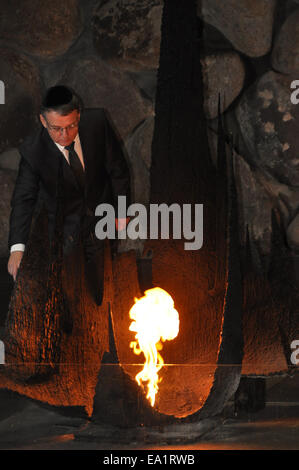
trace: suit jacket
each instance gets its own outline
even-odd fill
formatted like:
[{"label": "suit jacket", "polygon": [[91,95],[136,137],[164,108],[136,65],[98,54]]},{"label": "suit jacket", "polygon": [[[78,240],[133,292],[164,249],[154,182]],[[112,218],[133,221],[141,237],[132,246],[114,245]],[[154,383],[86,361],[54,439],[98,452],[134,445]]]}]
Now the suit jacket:
[{"label": "suit jacket", "polygon": [[48,210],[50,236],[54,228],[57,199],[56,194],[60,160],[63,159],[63,178],[64,228],[64,239],[78,234],[82,212],[87,211],[93,214],[97,205],[104,202],[116,205],[118,195],[125,195],[130,202],[130,180],[128,167],[123,152],[121,143],[116,135],[104,109],[99,108],[82,110],[78,130],[84,158],[86,184],[84,198],[81,192],[71,168],[58,148],[53,141],[44,127],[32,136],[26,139],[19,149],[21,158],[17,179],[11,202],[11,208],[9,238],[9,247],[18,243],[26,243],[29,237],[30,230],[33,213],[39,196]]}]

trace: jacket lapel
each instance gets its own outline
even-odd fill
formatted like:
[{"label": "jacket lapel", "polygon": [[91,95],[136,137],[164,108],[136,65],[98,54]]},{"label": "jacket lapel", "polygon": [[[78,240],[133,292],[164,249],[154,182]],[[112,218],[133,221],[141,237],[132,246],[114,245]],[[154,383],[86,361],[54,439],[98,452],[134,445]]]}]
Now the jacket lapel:
[{"label": "jacket lapel", "polygon": [[93,156],[92,144],[91,139],[87,136],[83,123],[81,125],[81,120],[79,126],[79,130],[78,132],[82,150],[85,170],[85,183],[86,181],[85,190],[85,195],[89,187],[88,186],[89,176],[93,170],[93,163],[92,154]]},{"label": "jacket lapel", "polygon": [[[47,166],[50,172],[51,167],[56,174],[58,174],[59,163],[60,159],[63,159],[63,173],[64,179],[74,186],[80,191],[80,189],[76,179],[72,170],[66,159],[62,153],[53,141],[46,130],[45,130],[43,135],[45,143],[46,143],[48,151],[46,155],[47,155],[48,159]],[[85,160],[84,163],[85,166]]]}]

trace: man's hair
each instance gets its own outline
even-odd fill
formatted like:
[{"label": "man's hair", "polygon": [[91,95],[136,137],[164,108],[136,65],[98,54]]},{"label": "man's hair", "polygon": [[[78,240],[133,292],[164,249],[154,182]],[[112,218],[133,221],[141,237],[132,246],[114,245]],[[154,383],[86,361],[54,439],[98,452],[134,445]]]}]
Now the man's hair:
[{"label": "man's hair", "polygon": [[40,112],[43,116],[46,112],[55,111],[61,115],[66,116],[76,109],[79,113],[83,107],[81,98],[70,88],[66,86],[62,85],[58,85],[52,87],[47,90],[41,104]]}]

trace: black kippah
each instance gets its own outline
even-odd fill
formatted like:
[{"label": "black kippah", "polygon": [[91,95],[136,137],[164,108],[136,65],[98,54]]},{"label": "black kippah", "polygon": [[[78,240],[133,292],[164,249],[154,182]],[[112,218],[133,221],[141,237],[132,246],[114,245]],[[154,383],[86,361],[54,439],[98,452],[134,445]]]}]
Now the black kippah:
[{"label": "black kippah", "polygon": [[58,85],[60,86],[55,86],[49,89],[46,94],[43,101],[43,107],[47,108],[51,108],[67,104],[71,102],[73,95],[70,89],[62,85]]}]

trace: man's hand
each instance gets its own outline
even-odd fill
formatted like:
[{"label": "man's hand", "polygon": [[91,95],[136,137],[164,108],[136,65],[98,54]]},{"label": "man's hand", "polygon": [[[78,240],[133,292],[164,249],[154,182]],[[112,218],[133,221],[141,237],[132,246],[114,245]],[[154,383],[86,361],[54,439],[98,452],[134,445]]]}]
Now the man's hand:
[{"label": "man's hand", "polygon": [[119,232],[120,231],[124,230],[130,219],[130,217],[126,217],[128,218],[123,218],[115,219],[116,230]]},{"label": "man's hand", "polygon": [[12,252],[8,261],[8,270],[9,274],[13,276],[14,280],[16,280],[17,271],[18,271],[24,252],[22,251],[16,251]]}]

